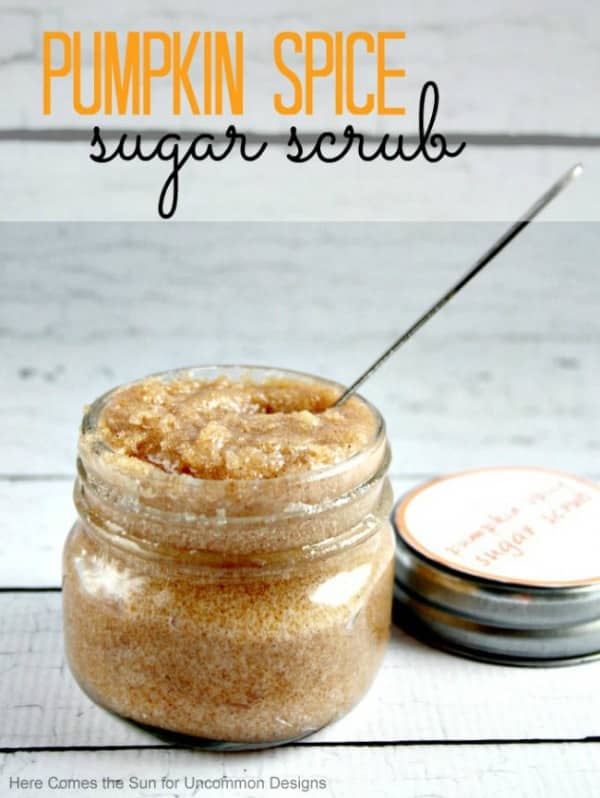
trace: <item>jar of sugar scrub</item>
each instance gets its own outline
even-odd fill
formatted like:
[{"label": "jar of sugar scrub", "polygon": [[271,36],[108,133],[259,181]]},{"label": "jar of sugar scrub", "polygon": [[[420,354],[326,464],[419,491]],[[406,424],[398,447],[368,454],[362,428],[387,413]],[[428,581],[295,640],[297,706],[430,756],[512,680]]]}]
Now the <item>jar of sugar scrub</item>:
[{"label": "jar of sugar scrub", "polygon": [[101,706],[150,728],[192,736],[203,746],[225,749],[262,747],[302,738],[345,714],[365,694],[381,663],[389,633],[393,584],[394,543],[389,518],[392,500],[387,473],[390,457],[383,420],[375,408],[358,396],[333,409],[332,405],[342,389],[335,383],[293,372],[258,368],[208,367],[174,371],[150,377],[113,390],[96,401],[85,413],[80,436],[75,501],[79,517],[65,544],[63,591],[66,650],[70,669],[85,692]]}]

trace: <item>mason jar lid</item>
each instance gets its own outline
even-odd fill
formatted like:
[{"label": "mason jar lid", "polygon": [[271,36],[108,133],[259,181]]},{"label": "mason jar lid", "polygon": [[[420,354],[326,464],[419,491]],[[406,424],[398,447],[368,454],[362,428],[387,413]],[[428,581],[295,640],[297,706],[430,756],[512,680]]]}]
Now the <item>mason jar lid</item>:
[{"label": "mason jar lid", "polygon": [[586,479],[546,469],[527,467],[499,467],[469,471],[435,479],[411,491],[396,504],[393,515],[396,538],[395,621],[412,633],[437,646],[478,659],[509,664],[536,665],[568,664],[600,656],[600,486]]}]

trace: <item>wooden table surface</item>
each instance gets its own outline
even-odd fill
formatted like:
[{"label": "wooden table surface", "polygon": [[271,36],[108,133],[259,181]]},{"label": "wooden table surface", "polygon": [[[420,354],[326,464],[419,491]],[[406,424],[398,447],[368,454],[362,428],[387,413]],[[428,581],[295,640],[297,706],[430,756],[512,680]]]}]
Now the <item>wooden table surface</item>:
[{"label": "wooden table surface", "polygon": [[[327,789],[308,793],[332,796],[525,796],[535,798],[598,795],[600,788],[600,662],[568,668],[532,670],[482,664],[435,651],[395,629],[383,667],[370,693],[349,716],[303,742],[270,752],[223,755],[176,749],[95,707],[76,686],[63,659],[60,599],[60,550],[74,514],[70,497],[77,427],[83,405],[113,385],[156,370],[194,363],[239,361],[293,367],[348,381],[445,285],[457,276],[502,227],[495,224],[197,224],[3,224],[0,240],[2,354],[0,512],[0,796],[51,794],[48,778],[124,778],[124,790],[95,793],[146,797],[201,794],[183,781],[192,778],[325,778]],[[600,325],[597,265],[600,225],[545,223],[533,227],[370,383],[364,392],[386,415],[393,449],[392,481],[397,495],[431,475],[481,465],[526,463],[561,468],[600,479]],[[242,796],[276,794],[277,789],[226,788],[220,794]],[[46,779],[44,790],[15,787],[16,779]],[[166,776],[181,779],[176,789],[161,786]]]}]

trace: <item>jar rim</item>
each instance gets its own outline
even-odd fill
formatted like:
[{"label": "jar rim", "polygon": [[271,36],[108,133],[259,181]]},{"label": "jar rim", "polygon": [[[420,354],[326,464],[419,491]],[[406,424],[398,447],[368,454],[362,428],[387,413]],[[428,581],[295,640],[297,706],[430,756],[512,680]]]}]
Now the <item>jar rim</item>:
[{"label": "jar rim", "polygon": [[[145,460],[115,451],[107,442],[98,436],[93,438],[93,453],[100,456],[109,456],[113,464],[135,462],[137,468],[144,472],[144,477],[158,482],[167,481],[172,485],[174,479],[188,488],[210,484],[231,484],[250,488],[268,483],[274,485],[306,483],[335,476],[353,467],[376,448],[384,440],[386,433],[385,421],[378,409],[360,394],[355,396],[366,406],[376,421],[375,431],[372,437],[365,445],[348,457],[326,466],[267,478],[251,479],[232,478],[224,479],[207,479],[183,473],[165,471],[158,466]],[[113,396],[121,390],[149,379],[173,379],[184,376],[207,380],[210,373],[215,378],[222,376],[252,376],[258,374],[268,377],[292,377],[307,381],[314,381],[339,390],[341,394],[345,387],[336,381],[298,370],[251,364],[209,364],[182,367],[156,372],[116,386],[95,399],[85,410],[80,428],[80,448],[83,441],[94,436],[101,413]]]}]

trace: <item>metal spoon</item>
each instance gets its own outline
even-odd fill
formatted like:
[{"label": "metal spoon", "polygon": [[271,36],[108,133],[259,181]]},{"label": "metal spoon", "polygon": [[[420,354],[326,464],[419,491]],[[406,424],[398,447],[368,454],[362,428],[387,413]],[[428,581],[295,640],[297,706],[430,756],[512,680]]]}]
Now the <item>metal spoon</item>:
[{"label": "metal spoon", "polygon": [[338,406],[350,398],[363,383],[376,371],[405,343],[411,338],[455,296],[492,260],[560,193],[576,178],[582,174],[583,170],[582,164],[578,163],[574,166],[559,179],[515,222],[505,232],[450,289],[415,322],[364,372],[346,389],[336,401],[333,406]]}]

